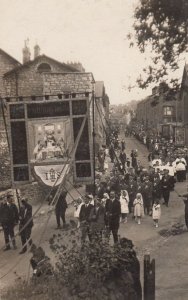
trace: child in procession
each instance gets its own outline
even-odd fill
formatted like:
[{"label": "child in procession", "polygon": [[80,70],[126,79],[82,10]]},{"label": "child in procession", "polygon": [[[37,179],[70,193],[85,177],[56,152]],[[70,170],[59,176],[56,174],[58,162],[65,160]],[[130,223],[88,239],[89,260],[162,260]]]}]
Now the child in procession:
[{"label": "child in procession", "polygon": [[133,203],[134,211],[134,215],[135,219],[138,223],[139,226],[141,223],[141,218],[144,214],[143,202],[143,198],[141,193],[137,193],[136,197]]},{"label": "child in procession", "polygon": [[120,200],[121,210],[121,222],[126,223],[127,223],[127,215],[129,212],[129,196],[127,191],[125,190],[121,190]]},{"label": "child in procession", "polygon": [[158,199],[157,199],[153,201],[155,202],[154,203],[152,209],[152,217],[154,222],[154,226],[157,228],[159,225],[159,220],[161,216],[161,207]]}]

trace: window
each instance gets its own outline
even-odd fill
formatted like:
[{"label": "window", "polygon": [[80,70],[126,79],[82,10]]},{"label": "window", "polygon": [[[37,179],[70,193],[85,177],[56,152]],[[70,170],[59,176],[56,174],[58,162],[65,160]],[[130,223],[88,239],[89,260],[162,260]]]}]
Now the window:
[{"label": "window", "polygon": [[24,121],[21,121],[17,122],[12,122],[11,125],[11,136],[12,146],[13,160],[13,164],[27,164],[28,162],[27,142],[26,135],[26,128],[25,123]]},{"label": "window", "polygon": [[11,104],[10,107],[10,118],[13,119],[21,119],[25,118],[24,104],[15,104],[17,105]]},{"label": "window", "polygon": [[51,66],[49,64],[45,63],[42,63],[38,66],[37,70],[40,72],[51,72]]},{"label": "window", "polygon": [[[86,120],[85,125],[83,129],[83,131],[81,135],[80,140],[78,144],[75,156],[76,160],[89,160],[90,158],[89,138],[88,124],[88,120]],[[78,117],[80,118],[73,118],[73,124],[74,140],[75,142],[82,124],[82,123],[84,119],[83,117]]]},{"label": "window", "polygon": [[163,109],[163,115],[166,116],[173,116],[174,114],[174,107],[172,106],[164,106]]}]

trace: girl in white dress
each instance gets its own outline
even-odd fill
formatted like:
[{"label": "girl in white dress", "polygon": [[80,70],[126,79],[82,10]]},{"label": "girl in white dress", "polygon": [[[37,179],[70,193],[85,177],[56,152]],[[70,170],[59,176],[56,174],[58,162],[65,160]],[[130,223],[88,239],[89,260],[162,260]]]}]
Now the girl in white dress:
[{"label": "girl in white dress", "polygon": [[126,223],[127,223],[127,215],[129,212],[129,206],[128,208],[129,200],[129,196],[127,191],[125,190],[121,190],[120,200],[121,208],[121,222]]},{"label": "girl in white dress", "polygon": [[144,212],[143,205],[143,198],[141,193],[137,193],[136,197],[133,203],[134,209],[134,215],[135,219],[138,223],[140,226],[141,222],[141,217],[142,217],[144,213],[143,210]]},{"label": "girl in white dress", "polygon": [[161,207],[158,200],[155,200],[152,208],[152,217],[154,222],[154,226],[157,227],[158,227],[158,223],[161,216]]}]

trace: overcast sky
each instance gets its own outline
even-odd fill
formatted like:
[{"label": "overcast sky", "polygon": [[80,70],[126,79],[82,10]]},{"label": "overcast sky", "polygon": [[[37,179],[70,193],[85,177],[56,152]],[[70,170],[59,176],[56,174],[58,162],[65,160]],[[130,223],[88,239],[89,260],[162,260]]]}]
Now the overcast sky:
[{"label": "overcast sky", "polygon": [[143,98],[151,93],[151,88],[147,90],[134,89],[130,92],[123,87],[130,83],[133,84],[139,73],[146,62],[144,58],[137,49],[129,48],[129,43],[126,36],[130,32],[133,21],[133,15],[135,4],[138,0],[0,0],[0,34],[1,48],[17,59],[22,63],[22,49],[24,45],[24,40],[28,39],[33,59],[33,48],[37,40],[41,49],[41,53],[63,62],[72,61],[80,61],[86,70],[93,73],[95,80],[101,80],[105,82],[106,91],[110,98],[110,102],[113,104],[125,103],[131,100],[138,100]]}]

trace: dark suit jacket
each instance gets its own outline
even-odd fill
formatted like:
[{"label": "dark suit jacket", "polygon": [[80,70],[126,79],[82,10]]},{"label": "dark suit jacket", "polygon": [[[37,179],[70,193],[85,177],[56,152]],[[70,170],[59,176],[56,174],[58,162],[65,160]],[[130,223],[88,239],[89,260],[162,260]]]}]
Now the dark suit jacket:
[{"label": "dark suit jacket", "polygon": [[170,180],[169,182],[170,177],[168,174],[167,176],[163,176],[161,182],[162,191],[170,191]]},{"label": "dark suit jacket", "polygon": [[110,226],[111,229],[119,228],[119,224],[121,211],[121,206],[119,201],[115,199],[113,202],[111,199],[107,199],[105,207],[105,224]]},{"label": "dark suit jacket", "polygon": [[84,204],[83,204],[80,211],[79,218],[80,222],[87,221],[85,222],[90,222],[90,214],[93,207],[93,206],[92,204],[88,204],[87,206]]},{"label": "dark suit jacket", "polygon": [[32,217],[32,207],[31,205],[27,203],[27,204],[24,205],[26,206],[22,206],[20,210],[19,217],[20,221],[20,225],[23,226],[29,221],[28,225],[26,226],[28,227],[32,227],[33,225],[33,219],[31,219]]},{"label": "dark suit jacket", "polygon": [[56,212],[58,212],[65,211],[67,208],[67,204],[66,200],[67,192],[65,191],[63,191],[59,197],[59,198],[58,200],[55,208]]},{"label": "dark suit jacket", "polygon": [[19,219],[17,206],[15,204],[11,204],[9,205],[6,203],[1,205],[1,210],[0,217],[2,225],[13,225],[17,223]]}]

